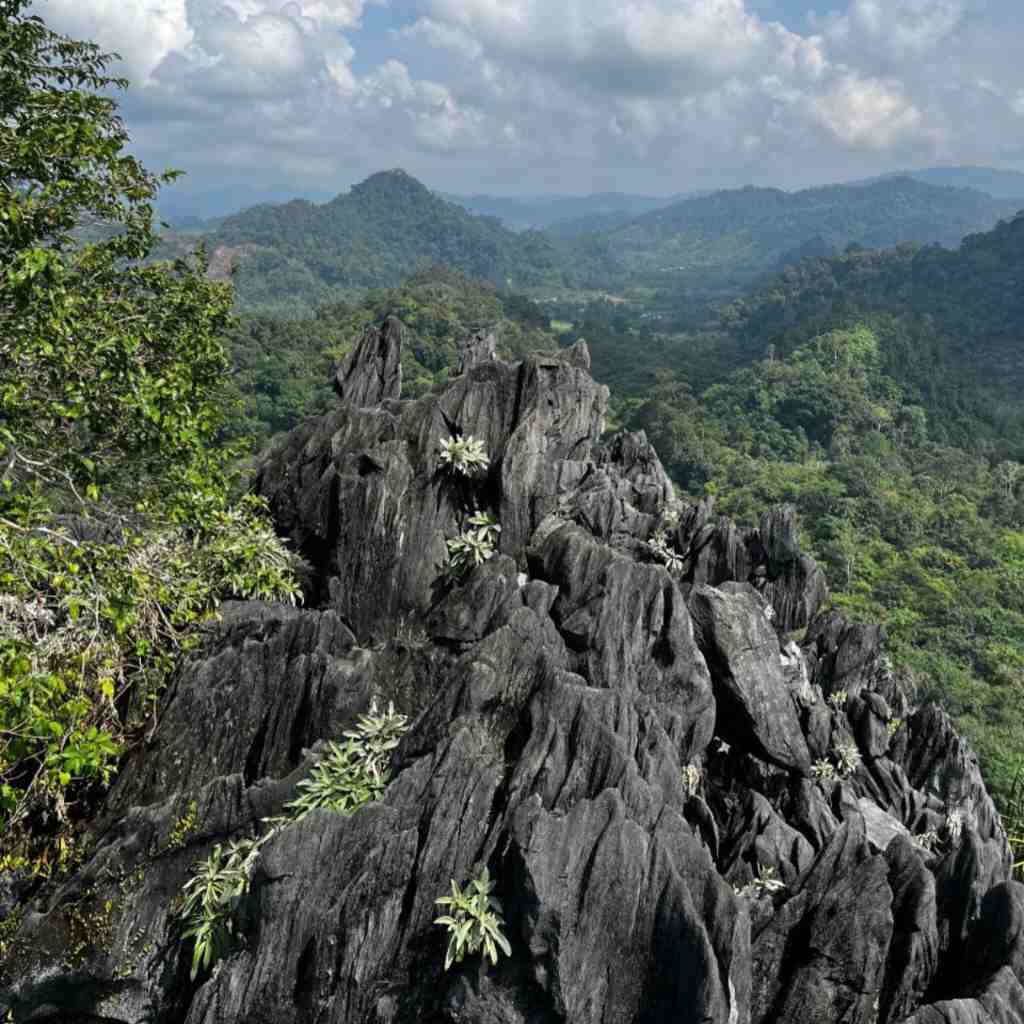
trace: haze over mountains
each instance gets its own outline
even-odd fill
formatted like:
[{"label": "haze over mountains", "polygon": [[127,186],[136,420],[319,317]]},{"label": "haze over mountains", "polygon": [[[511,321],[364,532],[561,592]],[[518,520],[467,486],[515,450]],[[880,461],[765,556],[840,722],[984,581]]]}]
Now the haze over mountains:
[{"label": "haze over mountains", "polygon": [[[510,229],[547,228],[588,217],[608,217],[618,222],[687,199],[711,194],[711,190],[685,190],[662,196],[613,191],[576,195],[539,193],[532,195],[461,194],[444,191],[437,192],[441,197],[481,216],[497,217]],[[256,205],[286,203],[296,198],[321,203],[330,201],[336,193],[325,189],[301,191],[282,183],[267,187],[239,184],[195,191],[183,186],[169,186],[160,191],[159,213],[174,226],[194,225],[196,221],[226,217]],[[851,181],[842,184],[869,184],[895,177],[907,177],[934,185],[976,189],[996,198],[1018,198],[1024,207],[1024,173],[989,167],[950,166],[896,171],[870,178]]]},{"label": "haze over mountains", "polygon": [[[987,229],[1016,212],[1019,204],[974,190],[935,186],[907,178],[890,178],[868,185],[837,185],[792,193],[751,187],[676,200],[652,209],[653,197],[608,195],[546,201],[548,212],[588,211],[581,218],[557,223],[549,232],[511,230],[493,216],[478,216],[436,194],[401,169],[376,173],[346,193],[320,205],[304,200],[254,206],[211,225],[205,239],[220,274],[233,267],[240,304],[244,306],[296,303],[308,309],[357,289],[393,286],[425,266],[441,264],[512,290],[621,289],[625,287],[715,287],[724,274],[736,287],[803,255],[829,255],[852,243],[881,248],[908,240],[954,246],[967,234]],[[615,202],[632,204],[633,210],[609,211]]]}]

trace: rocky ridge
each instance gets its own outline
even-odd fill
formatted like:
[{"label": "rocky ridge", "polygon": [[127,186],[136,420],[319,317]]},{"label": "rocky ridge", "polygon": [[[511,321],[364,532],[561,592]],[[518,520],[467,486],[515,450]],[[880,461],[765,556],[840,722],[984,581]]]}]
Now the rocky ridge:
[{"label": "rocky ridge", "polygon": [[[173,1022],[575,1024],[710,1022],[720,1024],[1000,1024],[1024,1021],[1024,888],[1010,880],[1009,848],[973,755],[936,706],[913,707],[893,677],[880,632],[819,611],[827,595],[821,571],[799,549],[791,511],[775,509],[746,531],[714,516],[710,505],[678,508],[660,462],[642,434],[601,439],[608,392],[591,379],[585,345],[506,365],[481,338],[467,346],[461,372],[441,393],[401,400],[401,324],[392,318],[366,334],[337,372],[338,409],[299,427],[263,456],[254,484],[307,564],[304,609],[257,603],[227,604],[215,633],[165,694],[151,740],[124,768],[94,828],[93,848],[71,878],[26,900],[0,886],[0,1010],[16,1021]],[[193,981],[174,906],[195,862],[228,838],[253,834],[290,799],[327,741],[338,738],[375,700],[393,703],[412,723],[393,755],[387,792],[349,817],[321,809],[279,831],[261,848],[230,955]],[[475,955],[446,971],[436,899],[486,866],[496,881],[512,953],[492,967]],[[448,548],[475,509],[490,511],[502,525],[497,553],[456,581],[446,571]],[[487,473],[464,479],[441,463],[441,442],[460,435],[481,439],[490,458]]]}]

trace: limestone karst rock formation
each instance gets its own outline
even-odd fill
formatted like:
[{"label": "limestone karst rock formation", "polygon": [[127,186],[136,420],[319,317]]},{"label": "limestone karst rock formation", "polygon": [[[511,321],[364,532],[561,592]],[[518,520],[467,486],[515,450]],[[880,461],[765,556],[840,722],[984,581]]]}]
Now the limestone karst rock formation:
[{"label": "limestone karst rock formation", "polygon": [[[407,402],[400,398],[400,324],[370,330],[338,372],[339,408],[296,429],[262,457],[254,487],[268,498],[278,526],[309,563],[303,609],[256,603],[229,604],[215,633],[165,693],[152,739],[130,758],[93,828],[94,842],[83,864],[62,884],[26,894],[1,878],[0,1012],[16,1021],[244,1024],[627,1024],[1009,1024],[1024,1021],[1024,888],[1010,880],[1009,849],[972,754],[937,707],[912,707],[892,676],[879,632],[818,611],[826,595],[821,571],[799,551],[791,512],[767,511],[757,529],[740,530],[703,506],[673,510],[671,484],[642,434],[601,439],[607,392],[591,380],[585,345],[512,364],[471,354],[444,391]],[[322,809],[282,829],[261,848],[230,955],[192,981],[174,907],[193,864],[219,842],[255,832],[291,798],[325,742],[338,738],[375,699],[394,702],[412,723],[392,757],[392,779],[383,797],[348,817]],[[512,952],[492,967],[473,955],[446,972],[436,899],[486,866],[497,883]],[[500,551],[454,583],[445,575],[446,547],[478,506],[501,520]],[[440,441],[462,434],[483,440],[491,465],[478,479],[461,479],[440,464]]]}]

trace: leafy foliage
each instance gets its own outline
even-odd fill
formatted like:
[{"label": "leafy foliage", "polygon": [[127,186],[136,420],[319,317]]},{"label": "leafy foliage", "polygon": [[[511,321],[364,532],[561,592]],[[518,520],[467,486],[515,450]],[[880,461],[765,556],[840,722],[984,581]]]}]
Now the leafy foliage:
[{"label": "leafy foliage", "polygon": [[436,919],[434,923],[446,926],[449,932],[449,941],[445,958],[445,971],[454,963],[460,963],[467,954],[473,955],[482,949],[493,965],[497,963],[499,947],[506,956],[511,955],[511,946],[502,932],[504,924],[500,902],[491,893],[495,884],[490,878],[488,870],[485,865],[479,876],[471,881],[464,892],[455,880],[451,879],[452,893],[434,900],[437,905],[451,907],[451,912]]},{"label": "leafy foliage", "polygon": [[483,441],[470,435],[443,439],[440,444],[440,462],[444,467],[464,476],[471,476],[488,468],[489,461],[485,446]]},{"label": "leafy foliage", "polygon": [[197,862],[195,873],[184,885],[184,899],[180,912],[185,923],[182,938],[194,941],[190,975],[193,981],[202,970],[207,970],[230,951],[235,937],[235,916],[239,903],[248,892],[252,870],[261,844],[260,840],[242,839],[231,844],[225,850],[217,843],[205,861]]},{"label": "leafy foliage", "polygon": [[300,796],[285,805],[286,815],[265,820],[271,827],[259,837],[238,839],[225,848],[217,844],[206,859],[194,863],[192,876],[185,885],[178,915],[183,924],[182,941],[192,940],[191,976],[192,980],[230,952],[237,938],[239,905],[249,889],[252,872],[263,846],[283,829],[319,808],[347,815],[382,795],[388,783],[388,759],[407,728],[407,717],[397,713],[390,702],[385,712],[379,713],[374,699],[367,714],[359,717],[356,728],[343,732],[344,744],[329,743],[329,754],[315,765],[309,777],[299,782]]},{"label": "leafy foliage", "polygon": [[214,449],[225,406],[226,355],[220,336],[230,321],[231,288],[207,281],[202,252],[168,263],[145,262],[155,242],[151,204],[159,185],[175,175],[154,177],[123,151],[129,140],[108,91],[127,84],[105,74],[111,58],[93,45],[61,37],[24,12],[24,0],[1,0],[0,16],[0,813],[4,864],[42,868],[50,845],[61,850],[88,796],[110,781],[121,753],[141,724],[175,660],[196,642],[198,628],[225,595],[294,598],[292,561],[266,524],[258,502],[230,503],[232,452]]},{"label": "leafy foliage", "polygon": [[299,820],[315,809],[323,808],[345,814],[351,813],[364,804],[379,798],[387,784],[387,766],[391,751],[396,747],[407,728],[407,717],[395,712],[393,704],[389,704],[385,713],[378,713],[374,702],[368,715],[361,716],[355,729],[344,732],[345,743],[329,743],[327,755],[314,766],[309,777],[297,784],[301,795],[285,806],[292,820]]},{"label": "leafy foliage", "polygon": [[449,557],[448,573],[454,579],[460,579],[472,568],[490,559],[496,552],[497,536],[502,527],[490,513],[478,511],[469,517],[469,528],[456,537],[446,541]]},{"label": "leafy foliage", "polygon": [[752,881],[741,887],[735,887],[736,894],[744,899],[757,900],[773,896],[786,890],[786,884],[776,877],[775,868],[771,866],[765,865],[759,868],[758,874]]},{"label": "leafy foliage", "polygon": [[34,809],[51,806],[59,819],[66,820],[69,800],[93,779],[106,785],[132,732],[141,727],[160,688],[181,655],[196,646],[198,628],[227,596],[294,600],[297,593],[290,556],[267,526],[261,501],[249,497],[236,507],[211,510],[202,523],[188,528],[171,524],[138,528],[125,525],[91,540],[79,534],[89,519],[52,516],[41,510],[26,526],[9,522],[0,535],[0,786],[0,822],[12,830]]},{"label": "leafy foliage", "polygon": [[[97,92],[127,84],[104,74],[109,57],[92,44],[73,41],[52,33],[39,19],[23,15],[24,0],[5,0],[0,28],[0,306],[0,456],[5,484],[16,487],[28,478],[106,488],[142,467],[153,484],[194,457],[218,418],[217,386],[226,364],[218,336],[228,321],[231,290],[204,280],[200,257],[167,265],[141,265],[153,244],[150,204],[160,180],[122,152],[128,140],[114,101]],[[102,241],[78,245],[73,232],[86,219],[111,228]]]}]

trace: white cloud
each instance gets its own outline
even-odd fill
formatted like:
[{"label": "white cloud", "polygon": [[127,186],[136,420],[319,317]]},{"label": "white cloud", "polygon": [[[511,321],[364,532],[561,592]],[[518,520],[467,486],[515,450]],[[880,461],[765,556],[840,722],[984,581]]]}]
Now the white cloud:
[{"label": "white cloud", "polygon": [[812,31],[802,35],[767,17],[773,5],[745,0],[447,0],[416,0],[390,11],[367,60],[361,30],[369,0],[36,0],[40,13],[58,29],[120,51],[136,84],[124,105],[139,151],[156,167],[181,163],[214,175],[280,180],[282,172],[352,181],[377,168],[401,164],[439,187],[486,187],[510,190],[616,188],[666,191],[750,181],[796,184],[942,161],[1024,163],[1024,144],[1017,141],[1024,108],[1024,73],[1016,56],[1024,46],[1024,27],[1015,0],[837,0],[842,11],[810,21]]},{"label": "white cloud", "polygon": [[118,52],[124,59],[126,69],[135,82],[144,82],[159,63],[173,50],[183,49],[192,42],[193,32],[189,24],[186,0],[164,0],[159,4],[144,5],[116,0],[39,0],[34,10],[56,29],[72,37],[94,40],[106,49]]}]

